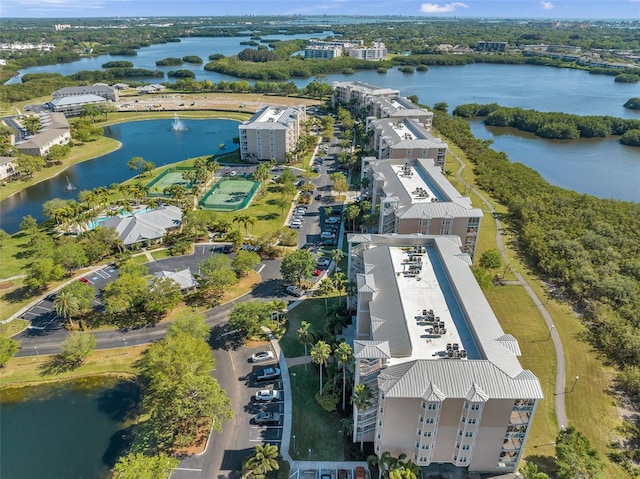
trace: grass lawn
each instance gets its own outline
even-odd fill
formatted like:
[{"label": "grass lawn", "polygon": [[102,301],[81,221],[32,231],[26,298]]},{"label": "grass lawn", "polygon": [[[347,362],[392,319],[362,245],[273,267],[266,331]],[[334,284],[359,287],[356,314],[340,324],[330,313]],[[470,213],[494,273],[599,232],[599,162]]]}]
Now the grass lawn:
[{"label": "grass lawn", "polygon": [[[286,316],[288,320],[288,328],[285,334],[280,340],[280,345],[285,357],[290,358],[304,356],[304,346],[297,340],[297,331],[303,320],[311,323],[311,330],[316,331],[320,330],[324,327],[325,315],[325,307],[324,298],[310,298],[304,300],[296,307],[287,312]],[[329,302],[336,300],[330,297]]]},{"label": "grass lawn", "polygon": [[[310,364],[305,372],[305,366],[293,366],[289,370],[292,381],[293,410],[292,425],[292,436],[296,435],[295,448],[292,437],[290,442],[289,453],[294,460],[335,461],[344,461],[344,453],[340,418],[326,412],[319,406],[314,397],[319,388],[319,379],[317,366]],[[295,380],[292,378],[295,373]]]},{"label": "grass lawn", "polygon": [[170,257],[171,257],[170,253],[168,249],[163,249],[159,250],[153,251],[150,254],[156,261]]},{"label": "grass lawn", "polygon": [[29,325],[28,321],[20,319],[16,319],[6,324],[0,324],[0,336],[5,337],[11,337],[16,334],[22,331]]},{"label": "grass lawn", "polygon": [[49,374],[44,371],[54,355],[42,355],[34,357],[18,358],[11,359],[5,367],[0,369],[0,387],[11,385],[26,385],[30,383],[49,381],[56,381],[103,374],[136,374],[137,371],[133,364],[138,360],[147,347],[146,345],[124,348],[93,351],[86,361],[84,365],[74,370],[57,374]]}]

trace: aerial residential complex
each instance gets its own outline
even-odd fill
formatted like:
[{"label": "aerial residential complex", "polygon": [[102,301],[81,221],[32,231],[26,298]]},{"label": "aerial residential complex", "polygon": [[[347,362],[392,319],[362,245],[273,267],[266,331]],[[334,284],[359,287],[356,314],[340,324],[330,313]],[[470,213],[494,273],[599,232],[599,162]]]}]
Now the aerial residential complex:
[{"label": "aerial residential complex", "polygon": [[372,108],[372,104],[377,100],[382,99],[390,99],[399,97],[399,90],[388,88],[375,86],[359,81],[353,82],[333,82],[332,86],[333,90],[332,103],[334,107],[340,104],[345,105],[353,114],[358,115],[364,114],[368,117]]},{"label": "aerial residential complex", "polygon": [[349,235],[348,274],[357,283],[354,353],[356,359],[354,385],[367,384],[374,398],[370,406],[363,409],[354,408],[354,441],[372,441],[376,455],[388,450],[394,456],[404,453],[418,465],[445,464],[466,468],[471,472],[511,472],[517,470],[538,402],[543,396],[541,385],[533,373],[522,368],[517,358],[521,354],[517,340],[502,330],[471,271],[471,257],[460,249],[460,241],[456,236],[402,235],[360,235]]},{"label": "aerial residential complex", "polygon": [[15,143],[15,147],[21,154],[35,156],[46,156],[49,152],[50,148],[55,145],[67,145],[71,140],[70,126],[64,114],[55,112],[51,113],[46,111],[39,114],[40,121],[42,128],[39,132],[26,138],[22,141]]},{"label": "aerial residential complex", "polygon": [[304,53],[305,58],[334,58],[344,56],[349,56],[358,59],[370,61],[380,61],[386,59],[387,51],[385,44],[381,42],[373,42],[371,46],[364,46],[363,40],[338,40],[328,41],[316,39],[311,39],[308,46],[305,48]]},{"label": "aerial residential complex", "polygon": [[54,100],[70,97],[75,97],[87,95],[92,95],[99,96],[109,101],[117,101],[119,96],[117,89],[102,83],[96,83],[96,84],[89,86],[65,87],[53,92],[52,96]]},{"label": "aerial residential complex", "polygon": [[363,181],[366,185],[365,196],[371,200],[372,213],[380,205],[379,211],[378,232],[382,234],[387,233],[439,235],[454,235],[461,238],[463,251],[473,257],[476,249],[481,219],[483,215],[482,210],[472,206],[470,198],[462,195],[450,184],[442,173],[442,169],[430,159],[394,160],[382,160],[372,157],[363,157],[361,169]]},{"label": "aerial residential complex", "polygon": [[296,148],[297,142],[302,130],[302,125],[306,119],[306,110],[304,106],[286,108],[273,106],[266,106],[258,111],[246,122],[239,126],[240,149],[241,159],[245,161],[267,161],[273,159],[279,162],[286,162],[288,154],[292,153]]}]

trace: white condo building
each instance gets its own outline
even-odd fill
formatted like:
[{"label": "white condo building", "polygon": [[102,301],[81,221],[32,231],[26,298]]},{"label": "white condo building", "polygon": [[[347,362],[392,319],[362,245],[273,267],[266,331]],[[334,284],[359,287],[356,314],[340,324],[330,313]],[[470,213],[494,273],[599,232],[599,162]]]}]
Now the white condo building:
[{"label": "white condo building", "polygon": [[279,162],[286,162],[288,153],[294,151],[299,137],[302,131],[302,125],[306,119],[306,110],[304,106],[286,108],[274,106],[266,106],[254,114],[251,119],[239,126],[240,150],[242,161],[258,161],[274,159]]},{"label": "white condo building", "polygon": [[346,105],[347,108],[355,114],[359,114],[363,112],[367,115],[370,115],[371,105],[379,99],[391,99],[399,96],[399,90],[383,87],[379,87],[358,81],[353,82],[332,82],[333,93],[332,101],[334,108],[338,104]]},{"label": "white condo building", "polygon": [[532,372],[522,368],[517,358],[521,354],[517,340],[503,331],[472,273],[470,256],[461,251],[458,239],[452,236],[415,235],[349,235],[348,276],[357,283],[354,353],[355,357],[354,385],[366,384],[375,398],[369,406],[359,411],[354,405],[354,443],[361,440],[373,442],[376,455],[388,450],[394,457],[403,453],[421,467],[438,464],[463,468],[471,472],[507,473],[515,471],[521,458],[538,402],[543,396],[540,382]]},{"label": "white condo building", "polygon": [[394,119],[390,118],[373,120],[369,122],[369,129],[373,130],[371,147],[376,150],[378,159],[409,159],[413,158],[432,159],[437,166],[444,167],[448,145],[439,138],[433,136],[420,121],[409,118]]},{"label": "white condo building", "polygon": [[361,168],[363,183],[368,185],[364,192],[371,202],[372,213],[379,204],[378,234],[391,233],[407,234],[418,233],[428,235],[453,235],[461,238],[463,251],[473,257],[475,253],[483,211],[473,207],[470,198],[460,194],[443,175],[441,167],[437,166],[431,159],[393,160],[381,160],[371,157],[362,158]]}]

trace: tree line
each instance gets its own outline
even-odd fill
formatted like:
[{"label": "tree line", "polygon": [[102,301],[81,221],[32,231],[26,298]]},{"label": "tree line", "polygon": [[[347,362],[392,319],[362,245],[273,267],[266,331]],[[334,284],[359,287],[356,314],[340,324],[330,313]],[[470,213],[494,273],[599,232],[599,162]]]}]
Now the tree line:
[{"label": "tree line", "polygon": [[610,116],[583,116],[572,114],[556,112],[543,112],[515,107],[504,107],[495,103],[489,104],[472,104],[459,105],[454,109],[453,114],[460,117],[484,117],[484,123],[491,126],[510,127],[529,132],[544,138],[557,139],[602,138],[614,135],[621,135],[620,142],[632,146],[640,146],[640,120],[618,118]]},{"label": "tree line", "polygon": [[640,318],[640,204],[610,199],[602,199],[552,186],[535,171],[520,163],[512,163],[506,155],[490,148],[491,141],[476,139],[463,119],[435,110],[435,128],[463,150],[472,163],[480,186],[509,209],[508,221],[517,233],[519,246],[530,267],[558,287],[577,307],[589,332],[588,338],[621,372],[622,387],[640,402],[640,339],[638,318]]}]

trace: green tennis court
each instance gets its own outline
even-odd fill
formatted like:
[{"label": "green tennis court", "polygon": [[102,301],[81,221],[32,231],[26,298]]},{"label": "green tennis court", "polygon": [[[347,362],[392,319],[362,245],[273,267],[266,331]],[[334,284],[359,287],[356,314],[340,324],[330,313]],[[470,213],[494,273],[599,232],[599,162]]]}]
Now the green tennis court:
[{"label": "green tennis court", "polygon": [[205,196],[201,199],[200,204],[203,208],[222,211],[231,211],[245,208],[250,202],[261,183],[242,177],[235,178],[224,178],[217,182]]},{"label": "green tennis court", "polygon": [[193,169],[191,168],[183,168],[178,167],[174,168],[170,168],[164,171],[147,185],[148,191],[148,196],[165,196],[164,192],[166,188],[175,184],[179,184],[184,185],[187,189],[190,188],[190,183],[183,178],[183,173]]}]

